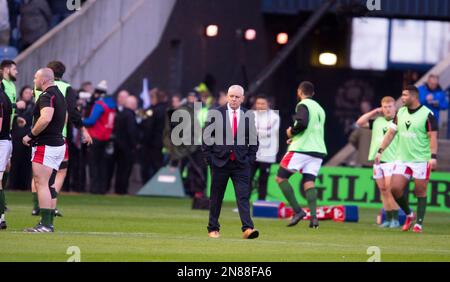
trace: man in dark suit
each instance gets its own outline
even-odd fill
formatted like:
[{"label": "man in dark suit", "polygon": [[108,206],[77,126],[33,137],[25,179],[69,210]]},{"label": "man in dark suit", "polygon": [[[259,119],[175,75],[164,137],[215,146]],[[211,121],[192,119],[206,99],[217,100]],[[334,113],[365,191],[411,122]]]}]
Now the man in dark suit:
[{"label": "man in dark suit", "polygon": [[254,229],[254,225],[250,215],[250,206],[249,199],[251,190],[250,187],[250,172],[252,164],[255,162],[258,149],[258,143],[255,122],[253,113],[241,107],[244,97],[244,90],[241,86],[235,85],[230,87],[227,94],[227,105],[209,111],[204,133],[203,144],[202,148],[207,162],[211,167],[211,171],[212,179],[211,183],[210,210],[208,230],[208,236],[211,238],[220,238],[220,225],[218,220],[220,215],[223,198],[229,178],[231,178],[234,186],[238,208],[242,225],[243,239],[256,239],[259,235],[258,230]]}]

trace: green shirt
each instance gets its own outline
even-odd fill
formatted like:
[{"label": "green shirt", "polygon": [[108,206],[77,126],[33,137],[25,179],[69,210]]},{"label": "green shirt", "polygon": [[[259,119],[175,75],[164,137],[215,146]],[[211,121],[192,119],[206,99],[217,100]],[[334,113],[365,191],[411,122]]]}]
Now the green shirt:
[{"label": "green shirt", "polygon": [[[2,82],[4,86],[4,91],[8,97],[11,103],[15,106],[17,99],[17,93],[15,84],[12,81],[3,79]],[[16,112],[15,108],[14,106],[11,115],[11,128],[12,126],[13,120]]]},{"label": "green shirt", "polygon": [[326,114],[322,107],[315,101],[311,99],[303,99],[297,106],[296,110],[298,111],[299,107],[303,105],[307,107],[309,114],[309,119],[307,128],[303,131],[292,138],[292,142],[287,150],[290,152],[317,153],[326,155],[327,151],[325,143],[324,132],[325,123],[326,119]]},{"label": "green shirt", "polygon": [[396,123],[397,125],[397,133],[399,136],[397,155],[397,160],[405,162],[428,162],[431,158],[430,141],[428,136],[427,127],[428,118],[431,112],[427,107],[423,106],[414,113],[410,114],[407,107],[403,107],[398,111]]},{"label": "green shirt", "polygon": [[[383,117],[379,117],[374,120],[371,127],[372,133],[371,146],[370,144],[369,156],[368,160],[373,161],[383,141],[386,134],[393,122],[393,120],[389,121]],[[396,153],[398,142],[398,133],[394,138],[392,142],[384,152],[383,152],[381,160],[382,162],[391,163],[396,161]]]}]

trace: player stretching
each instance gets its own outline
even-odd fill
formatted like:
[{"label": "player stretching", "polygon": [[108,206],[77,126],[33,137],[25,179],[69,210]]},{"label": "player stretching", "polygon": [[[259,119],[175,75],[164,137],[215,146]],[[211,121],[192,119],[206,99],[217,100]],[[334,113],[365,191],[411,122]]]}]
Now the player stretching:
[{"label": "player stretching", "polygon": [[394,121],[385,137],[381,146],[375,158],[375,163],[379,164],[382,158],[382,155],[397,133],[399,137],[396,162],[392,179],[392,192],[398,204],[408,216],[402,230],[407,232],[411,227],[414,220],[414,214],[409,207],[408,198],[408,193],[404,193],[405,187],[409,187],[408,183],[411,177],[414,177],[415,189],[415,194],[418,200],[417,213],[417,220],[412,231],[418,233],[422,232],[427,203],[427,188],[431,170],[435,169],[437,165],[437,133],[438,127],[437,122],[431,110],[420,104],[418,90],[415,86],[409,86],[402,92],[402,100],[405,106],[400,108]]},{"label": "player stretching", "polygon": [[309,82],[302,82],[297,91],[297,96],[302,101],[296,106],[295,122],[293,128],[291,126],[287,131],[290,145],[287,152],[282,161],[276,179],[284,195],[295,212],[287,227],[296,226],[306,215],[296,200],[293,189],[289,182],[289,178],[297,171],[303,174],[301,186],[303,186],[311,213],[311,217],[310,228],[318,228],[319,224],[316,214],[317,190],[315,188],[315,180],[317,176],[324,158],[327,154],[324,138],[324,128],[326,116],[325,112],[321,106],[311,98],[315,95],[314,85]]},{"label": "player stretching", "polygon": [[[390,228],[396,228],[400,227],[398,216],[399,208],[391,192],[391,180],[396,158],[396,152],[398,140],[398,136],[396,136],[384,153],[381,159],[381,164],[374,164],[374,178],[380,191],[384,209],[386,213],[386,221],[379,227]],[[358,119],[357,124],[360,127],[370,128],[372,131],[372,136],[369,154],[369,161],[373,161],[382,142],[396,115],[395,99],[391,97],[384,97],[381,101],[381,107],[365,114]]]}]

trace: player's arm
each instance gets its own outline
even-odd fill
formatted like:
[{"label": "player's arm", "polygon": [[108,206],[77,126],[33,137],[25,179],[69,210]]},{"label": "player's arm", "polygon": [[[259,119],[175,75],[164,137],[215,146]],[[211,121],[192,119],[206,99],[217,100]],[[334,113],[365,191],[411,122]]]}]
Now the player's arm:
[{"label": "player's arm", "polygon": [[381,108],[377,108],[363,115],[358,119],[356,123],[358,127],[365,128],[369,128],[370,126],[370,120],[374,119],[376,117],[381,113],[382,113],[382,109]]},{"label": "player's arm", "polygon": [[430,142],[431,159],[429,163],[433,171],[437,168],[437,162],[438,142],[438,123],[436,119],[432,113],[430,113],[427,120],[426,124],[426,128]]},{"label": "player's arm", "polygon": [[391,125],[388,131],[385,136],[381,145],[375,158],[375,164],[379,164],[380,163],[382,154],[384,151],[392,142],[397,133],[397,117],[395,117],[394,121]]},{"label": "player's arm", "polygon": [[30,142],[46,129],[52,120],[54,114],[54,110],[53,97],[47,94],[44,94],[39,98],[40,102],[40,116],[36,122],[30,133],[23,138],[23,144],[30,147]]},{"label": "player's arm", "polygon": [[32,128],[31,133],[33,136],[37,136],[45,130],[48,126],[52,120],[54,113],[54,108],[52,107],[45,107],[40,110],[40,117],[37,121],[34,127]]},{"label": "player's arm", "polygon": [[301,105],[298,110],[294,116],[294,126],[287,129],[287,136],[289,139],[298,134],[302,132],[308,128],[309,120],[309,111],[307,107],[303,105]]}]

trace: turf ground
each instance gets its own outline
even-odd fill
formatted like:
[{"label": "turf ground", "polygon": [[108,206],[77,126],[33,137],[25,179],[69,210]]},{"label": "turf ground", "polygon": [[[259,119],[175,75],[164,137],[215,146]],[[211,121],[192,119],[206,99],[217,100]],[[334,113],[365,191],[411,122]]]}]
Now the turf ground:
[{"label": "turf ground", "polygon": [[424,234],[404,233],[398,230],[382,230],[375,225],[376,209],[360,209],[360,223],[348,223],[322,222],[319,230],[310,230],[305,221],[293,228],[286,228],[286,220],[261,219],[256,217],[255,224],[262,234],[258,240],[241,240],[240,223],[238,214],[233,212],[234,204],[225,204],[221,214],[222,236],[219,240],[208,239],[206,232],[207,211],[191,211],[189,200],[106,196],[64,195],[60,197],[60,209],[64,214],[64,218],[56,218],[56,234],[23,234],[22,230],[37,223],[37,218],[31,216],[31,195],[27,193],[17,193],[7,192],[7,200],[10,211],[7,215],[8,230],[0,232],[0,261],[67,261],[70,256],[65,253],[70,246],[78,246],[81,252],[81,261],[181,261],[185,262],[242,261],[273,261],[277,262],[298,261],[331,261],[344,262],[348,261],[365,262],[371,256],[366,253],[369,246],[376,246],[380,248],[382,261],[450,261],[450,214],[442,213],[427,213],[425,229]]}]

